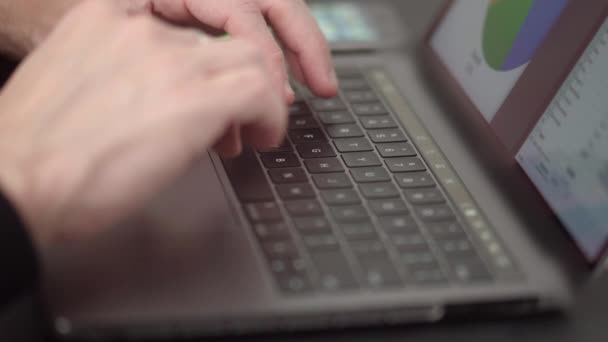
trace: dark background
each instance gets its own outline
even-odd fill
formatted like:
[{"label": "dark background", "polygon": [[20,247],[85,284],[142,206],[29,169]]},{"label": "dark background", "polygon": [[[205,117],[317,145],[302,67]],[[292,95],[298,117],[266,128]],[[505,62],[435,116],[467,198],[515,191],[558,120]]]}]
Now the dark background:
[{"label": "dark background", "polygon": [[[576,305],[568,313],[510,319],[476,320],[450,322],[428,325],[407,326],[386,328],[346,330],[342,331],[239,338],[207,339],[205,341],[315,341],[382,342],[386,341],[473,342],[482,341],[509,342],[570,341],[585,342],[608,341],[608,297],[605,293],[608,289],[608,276],[592,282],[582,290]],[[44,324],[42,311],[34,298],[28,297],[0,314],[0,341],[20,341],[39,342],[51,340],[44,337]],[[404,19],[415,35],[421,36],[442,0],[390,0],[398,6]],[[10,70],[10,63],[0,63],[0,74]]]}]

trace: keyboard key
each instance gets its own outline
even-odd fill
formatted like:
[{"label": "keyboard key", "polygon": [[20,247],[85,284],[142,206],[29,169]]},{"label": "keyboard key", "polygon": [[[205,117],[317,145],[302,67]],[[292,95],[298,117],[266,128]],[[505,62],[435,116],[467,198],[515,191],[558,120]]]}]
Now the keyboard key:
[{"label": "keyboard key", "polygon": [[400,174],[394,177],[401,188],[407,189],[412,188],[417,188],[434,187],[436,184],[428,172],[417,172],[415,173]]},{"label": "keyboard key", "polygon": [[300,200],[294,201],[285,202],[285,207],[288,213],[294,217],[311,216],[315,216],[322,215],[323,211],[319,203],[315,200]]},{"label": "keyboard key", "polygon": [[403,283],[389,256],[375,256],[371,258],[361,258],[358,260],[362,273],[364,283],[367,287],[374,288],[384,288],[401,286]]},{"label": "keyboard key", "polygon": [[371,145],[366,138],[343,138],[341,139],[334,139],[334,143],[339,152],[344,153],[357,152],[374,151]]},{"label": "keyboard key", "polygon": [[277,276],[276,280],[279,287],[282,292],[288,295],[293,295],[304,294],[308,293],[312,290],[312,286],[310,281],[306,273],[302,272],[302,273],[292,275],[284,276]]},{"label": "keyboard key", "polygon": [[390,171],[394,173],[410,172],[414,172],[425,171],[426,169],[425,165],[422,162],[422,160],[416,157],[406,157],[402,158],[390,158],[385,160],[386,163]]},{"label": "keyboard key", "polygon": [[378,216],[406,215],[409,211],[402,199],[384,199],[382,200],[374,200],[369,202],[369,205],[373,213]]},{"label": "keyboard key", "polygon": [[299,129],[297,130],[291,130],[289,133],[290,138],[294,144],[302,144],[313,143],[326,142],[327,140],[324,133],[319,129]]},{"label": "keyboard key", "polygon": [[366,209],[360,205],[355,205],[353,206],[348,206],[332,207],[331,210],[332,215],[336,221],[341,223],[348,222],[362,222],[369,221],[369,216]]},{"label": "keyboard key", "polygon": [[389,112],[383,104],[379,102],[374,103],[354,104],[352,107],[355,114],[359,116],[376,115],[388,114]]},{"label": "keyboard key", "polygon": [[380,167],[372,167],[368,168],[358,168],[350,170],[353,177],[357,183],[382,182],[386,182],[390,181],[390,177],[388,173],[384,168]]},{"label": "keyboard key", "polygon": [[444,285],[448,283],[448,281],[443,271],[439,268],[433,268],[431,269],[422,269],[413,271],[410,275],[412,279],[416,284],[428,286],[429,285]]},{"label": "keyboard key", "polygon": [[317,112],[329,112],[346,110],[347,108],[343,101],[337,97],[330,99],[323,99],[319,98],[312,100],[312,108]]},{"label": "keyboard key", "polygon": [[271,258],[276,257],[294,257],[298,255],[298,251],[295,245],[292,241],[288,240],[280,241],[262,243],[262,249],[267,256]]},{"label": "keyboard key", "polygon": [[415,205],[434,204],[441,204],[446,202],[445,198],[439,189],[435,188],[424,188],[420,189],[416,189],[406,190],[404,193],[409,202]]},{"label": "keyboard key", "polygon": [[332,291],[352,289],[358,288],[358,284],[356,279],[347,260],[341,251],[322,251],[320,252],[311,253],[311,258],[319,276],[319,287],[325,291]]},{"label": "keyboard key", "polygon": [[455,218],[454,214],[452,210],[449,206],[445,205],[429,205],[427,206],[421,206],[416,208],[416,211],[419,217],[424,221],[430,222],[435,221],[439,221],[450,220]]},{"label": "keyboard key", "polygon": [[406,251],[399,254],[398,260],[401,265],[410,272],[417,270],[440,269],[439,263],[437,262],[436,258],[431,250],[427,248],[428,249],[421,249],[417,251]]},{"label": "keyboard key", "polygon": [[400,196],[398,189],[391,183],[370,183],[368,184],[364,184],[360,185],[360,189],[364,197],[368,199],[377,199],[394,198]]},{"label": "keyboard key", "polygon": [[308,116],[312,115],[312,113],[308,105],[303,101],[297,101],[295,102],[288,107],[290,116]]},{"label": "keyboard key", "polygon": [[365,135],[358,125],[354,124],[342,124],[340,125],[331,125],[326,128],[328,133],[331,138],[344,138],[361,137]]},{"label": "keyboard key", "polygon": [[344,78],[340,80],[340,84],[339,85],[341,89],[345,91],[358,90],[370,90],[371,88],[367,81],[364,78],[360,77],[347,77],[349,78]]},{"label": "keyboard key", "polygon": [[289,121],[289,126],[288,124],[289,129],[303,129],[318,128],[319,126],[316,120],[311,116],[290,116]]},{"label": "keyboard key", "polygon": [[378,240],[378,234],[375,228],[372,223],[368,222],[361,222],[357,223],[342,223],[338,225],[345,238],[349,240]]},{"label": "keyboard key", "polygon": [[371,152],[358,152],[354,153],[348,153],[341,155],[347,167],[352,168],[362,167],[381,166],[382,164],[379,158],[375,153]]},{"label": "keyboard key", "polygon": [[383,115],[379,116],[367,116],[362,118],[361,121],[362,124],[365,129],[380,129],[393,128],[397,128],[398,126],[394,120],[388,115]]},{"label": "keyboard key", "polygon": [[323,124],[327,125],[344,124],[354,123],[356,122],[353,116],[349,112],[345,111],[338,112],[327,112],[319,113],[319,118]]},{"label": "keyboard key", "polygon": [[335,189],[352,188],[352,182],[345,173],[332,173],[330,174],[320,174],[312,176],[314,183],[318,189]]},{"label": "keyboard key", "polygon": [[365,103],[376,102],[378,101],[378,97],[373,91],[369,90],[364,90],[360,91],[348,91],[344,93],[345,97],[348,102],[356,104]]},{"label": "keyboard key", "polygon": [[254,231],[256,235],[260,241],[281,240],[289,240],[290,235],[289,230],[287,226],[284,222],[279,222],[277,223],[270,223],[256,224],[254,227]]},{"label": "keyboard key", "polygon": [[297,184],[285,184],[277,186],[277,191],[280,197],[284,200],[294,200],[314,198],[317,197],[313,189],[310,184],[304,183],[299,183]]},{"label": "keyboard key", "polygon": [[429,250],[427,243],[424,237],[421,233],[417,231],[411,232],[403,232],[391,235],[390,238],[391,242],[396,249],[400,252],[414,252],[425,251]]},{"label": "keyboard key", "polygon": [[258,149],[258,152],[263,153],[268,153],[287,152],[291,152],[294,150],[289,142],[290,141],[285,140],[283,143],[277,146],[270,147]]},{"label": "keyboard key", "polygon": [[249,218],[252,222],[265,222],[282,221],[282,216],[279,206],[274,202],[263,202],[261,203],[256,203],[246,204],[245,207],[247,214]]},{"label": "keyboard key", "polygon": [[359,258],[366,257],[379,256],[386,255],[387,252],[386,247],[383,242],[379,239],[372,239],[370,240],[355,240],[349,241],[349,246],[354,254]]},{"label": "keyboard key", "polygon": [[360,204],[361,200],[357,192],[351,189],[342,189],[338,190],[329,190],[321,191],[321,195],[323,199],[328,206],[351,205],[356,204]]},{"label": "keyboard key", "polygon": [[416,223],[412,217],[408,215],[399,215],[401,216],[385,217],[379,217],[379,226],[385,233],[389,235],[406,231],[418,231],[418,227]]},{"label": "keyboard key", "polygon": [[301,274],[306,272],[307,266],[305,261],[301,258],[296,256],[297,257],[289,257],[279,258],[277,257],[268,259],[268,263],[271,271],[275,276],[281,276]]},{"label": "keyboard key", "polygon": [[339,67],[341,68],[336,68],[336,72],[339,80],[351,78],[363,78],[363,75],[360,69],[356,68],[344,67]]},{"label": "keyboard key", "polygon": [[468,236],[458,222],[452,221],[454,222],[442,222],[428,223],[426,226],[427,229],[431,234],[435,240],[455,239],[460,238],[465,238]]},{"label": "keyboard key", "polygon": [[369,135],[371,140],[375,143],[383,143],[402,142],[406,142],[407,139],[402,131],[398,129],[383,129],[379,130],[375,130],[369,131]]},{"label": "keyboard key", "polygon": [[452,274],[458,281],[466,283],[483,282],[487,282],[492,280],[492,276],[488,271],[482,260],[478,259],[472,260],[459,260],[451,264],[452,270]]},{"label": "keyboard key", "polygon": [[404,142],[398,143],[392,143],[380,144],[376,145],[377,149],[383,158],[406,157],[416,156],[417,154],[410,143]]},{"label": "keyboard key", "polygon": [[299,233],[306,235],[310,234],[329,233],[331,232],[331,227],[329,222],[326,218],[322,217],[307,217],[305,218],[298,218],[294,219],[294,224]]},{"label": "keyboard key", "polygon": [[298,167],[300,166],[300,162],[296,155],[292,153],[265,153],[261,155],[261,159],[265,167],[270,169],[277,168],[287,168]]},{"label": "keyboard key", "polygon": [[325,234],[321,235],[308,235],[303,237],[304,244],[309,251],[328,250],[340,250],[340,245],[336,237],[332,234]]},{"label": "keyboard key", "polygon": [[304,162],[309,172],[314,174],[319,173],[326,173],[343,172],[344,168],[340,162],[338,158],[324,158],[320,159],[315,159],[305,160]]},{"label": "keyboard key", "polygon": [[336,153],[331,145],[327,143],[313,143],[309,144],[297,145],[296,148],[302,158],[307,159],[318,158],[335,157]]},{"label": "keyboard key", "polygon": [[271,179],[275,184],[296,183],[304,183],[308,181],[308,178],[304,170],[300,168],[288,168],[284,169],[277,169],[269,170],[269,174]]},{"label": "keyboard key", "polygon": [[469,241],[465,236],[465,238],[446,240],[439,242],[438,243],[439,248],[446,257],[451,260],[466,259],[477,259],[477,254],[474,247]]},{"label": "keyboard key", "polygon": [[243,202],[262,202],[274,200],[274,195],[264,172],[253,150],[245,149],[243,153],[238,158],[230,159],[224,159],[223,162],[226,173],[239,200]]}]

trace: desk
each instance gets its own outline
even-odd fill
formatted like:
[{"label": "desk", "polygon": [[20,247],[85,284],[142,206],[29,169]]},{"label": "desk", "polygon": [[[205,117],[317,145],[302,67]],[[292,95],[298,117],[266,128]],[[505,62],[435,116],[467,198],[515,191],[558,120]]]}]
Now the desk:
[{"label": "desk", "polygon": [[[339,342],[388,341],[469,342],[514,342],[538,342],[542,341],[563,342],[602,342],[608,340],[608,297],[606,293],[608,286],[608,277],[604,277],[583,290],[577,304],[569,313],[562,315],[551,315],[504,320],[451,322],[429,325],[407,326],[384,329],[363,329],[334,332],[297,334],[287,336],[208,339],[204,341],[216,342],[265,341],[321,342],[326,341]],[[20,341],[41,342],[46,340],[41,336],[39,322],[36,318],[40,316],[39,309],[31,299],[27,299],[0,317],[0,341]],[[416,34],[421,34],[441,0],[393,0],[399,7],[405,19]]]}]

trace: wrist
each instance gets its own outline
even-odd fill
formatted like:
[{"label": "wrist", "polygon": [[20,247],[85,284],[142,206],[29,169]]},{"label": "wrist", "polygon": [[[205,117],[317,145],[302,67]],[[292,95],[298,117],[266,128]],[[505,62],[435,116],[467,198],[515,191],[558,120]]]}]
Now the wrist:
[{"label": "wrist", "polygon": [[[12,106],[11,101],[7,101],[6,94],[2,90],[0,97],[0,191],[13,205],[19,214],[37,250],[41,250],[50,243],[53,237],[45,233],[49,230],[41,229],[42,225],[39,219],[40,209],[39,203],[32,191],[34,187],[31,181],[33,175],[31,174],[32,168],[28,169],[24,151],[27,145],[22,144],[23,139],[20,139],[19,128],[19,124],[10,119],[4,114],[10,112],[12,113],[21,113],[18,107]],[[20,114],[15,114],[17,115],[12,117],[20,117]],[[28,124],[23,121],[22,124]]]}]

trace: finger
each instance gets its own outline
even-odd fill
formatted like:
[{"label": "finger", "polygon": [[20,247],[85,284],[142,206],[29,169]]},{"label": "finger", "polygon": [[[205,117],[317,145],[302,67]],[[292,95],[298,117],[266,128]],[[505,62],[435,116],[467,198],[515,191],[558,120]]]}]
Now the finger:
[{"label": "finger", "polygon": [[285,50],[286,57],[292,73],[296,80],[302,84],[305,84],[306,82],[305,76],[303,71],[301,67],[300,66],[298,56],[288,49],[286,52]]},{"label": "finger", "polygon": [[[220,140],[227,130],[233,125],[249,127],[258,134],[251,142],[257,147],[265,147],[279,144],[283,139],[286,130],[287,112],[285,103],[266,78],[264,70],[258,67],[247,65],[228,71],[219,73],[211,80],[202,76],[199,81],[193,81],[186,91],[181,92],[179,99],[180,107],[177,115],[181,118],[178,123],[184,137],[189,137],[198,148],[207,149]],[[178,120],[172,116],[165,120]],[[201,97],[201,92],[206,95]]]},{"label": "finger", "polygon": [[243,147],[241,136],[241,131],[240,126],[236,125],[232,125],[228,132],[220,140],[214,147],[214,150],[221,156],[226,158],[230,158],[235,157],[241,154]]},{"label": "finger", "polygon": [[292,62],[296,60],[302,71],[307,84],[313,92],[321,96],[336,96],[338,84],[328,44],[317,23],[304,2],[300,0],[260,0],[263,13],[267,18],[285,47],[298,58],[291,58]]},{"label": "finger", "polygon": [[224,0],[209,0],[207,1],[186,1],[185,3],[189,12],[200,21],[214,28],[223,29],[233,36],[248,40],[261,47],[268,62],[271,66],[273,71],[272,76],[278,90],[288,99],[293,97],[293,91],[289,84],[286,69],[286,64],[282,49],[271,33],[263,16],[259,8],[256,0],[236,0],[228,2]]}]

